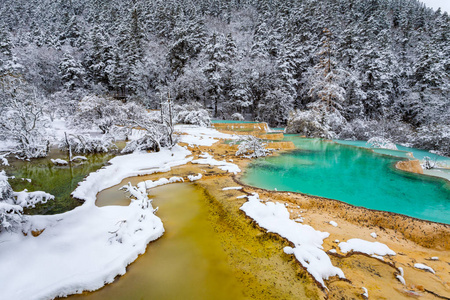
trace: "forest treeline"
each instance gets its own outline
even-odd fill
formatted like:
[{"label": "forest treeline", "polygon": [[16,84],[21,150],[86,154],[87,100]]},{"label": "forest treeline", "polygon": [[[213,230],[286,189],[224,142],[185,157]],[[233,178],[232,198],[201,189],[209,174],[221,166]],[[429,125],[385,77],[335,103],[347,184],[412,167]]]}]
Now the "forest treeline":
[{"label": "forest treeline", "polygon": [[[273,126],[285,125],[293,112],[317,110],[317,103],[327,102],[325,110],[337,113],[345,122],[335,131],[343,137],[363,138],[367,135],[388,135],[398,142],[408,142],[403,136],[418,134],[418,145],[450,154],[450,19],[447,13],[430,9],[417,0],[185,0],[57,0],[5,0],[0,3],[0,71],[2,86],[15,84],[11,78],[17,78],[51,106],[60,107],[80,100],[86,94],[105,95],[139,103],[149,108],[158,108],[162,98],[170,97],[178,104],[198,102],[208,108],[213,118],[229,118],[237,112],[249,119],[265,121]],[[2,97],[10,97],[12,93],[3,93]]]}]

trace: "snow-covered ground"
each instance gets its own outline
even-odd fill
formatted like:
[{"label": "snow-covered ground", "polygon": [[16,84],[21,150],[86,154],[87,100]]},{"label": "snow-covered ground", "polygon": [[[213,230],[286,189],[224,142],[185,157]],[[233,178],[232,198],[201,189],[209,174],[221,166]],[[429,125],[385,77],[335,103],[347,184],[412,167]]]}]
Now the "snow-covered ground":
[{"label": "snow-covered ground", "polygon": [[321,232],[308,225],[299,224],[289,218],[290,214],[284,204],[271,202],[261,203],[258,193],[248,196],[248,202],[244,203],[241,208],[246,214],[258,223],[258,225],[270,232],[278,234],[294,244],[294,248],[290,247],[285,247],[283,251],[287,254],[293,254],[303,267],[325,288],[324,280],[332,276],[338,276],[341,278],[346,278],[343,272],[340,268],[333,266],[329,257],[322,248],[323,240],[329,236],[329,232]]},{"label": "snow-covered ground", "polygon": [[192,163],[199,164],[203,164],[212,166],[216,166],[220,169],[228,172],[236,174],[240,172],[241,172],[240,168],[235,164],[228,162],[224,160],[220,161],[213,159],[211,155],[207,153],[203,153],[200,155],[201,159],[193,160]]},{"label": "snow-covered ground", "polygon": [[370,255],[376,255],[380,256],[389,255],[396,255],[396,253],[384,244],[377,242],[371,242],[360,239],[355,238],[349,240],[346,242],[342,242],[338,245],[343,253],[348,253],[346,252],[354,251],[364,253]]},{"label": "snow-covered ground", "polygon": [[29,228],[33,230],[46,229],[38,236],[24,235],[20,232],[14,233],[3,232],[0,237],[0,278],[2,285],[0,292],[0,299],[43,299],[57,297],[88,290],[95,290],[113,281],[115,277],[126,273],[126,266],[135,260],[139,254],[144,253],[148,243],[160,237],[164,231],[162,222],[153,212],[153,208],[142,209],[140,201],[132,201],[129,206],[113,206],[99,207],[95,206],[96,194],[101,191],[117,184],[126,177],[147,174],[169,170],[173,166],[184,164],[189,161],[190,151],[176,145],[172,150],[165,149],[157,153],[138,153],[117,157],[111,160],[110,165],[91,174],[83,181],[73,193],[75,197],[86,201],[82,206],[63,214],[48,216],[28,216]]},{"label": "snow-covered ground", "polygon": [[207,146],[211,146],[215,143],[220,139],[237,139],[240,137],[233,135],[222,133],[212,128],[201,127],[193,125],[175,125],[175,131],[181,133],[180,138],[180,142],[186,143],[190,145]]}]

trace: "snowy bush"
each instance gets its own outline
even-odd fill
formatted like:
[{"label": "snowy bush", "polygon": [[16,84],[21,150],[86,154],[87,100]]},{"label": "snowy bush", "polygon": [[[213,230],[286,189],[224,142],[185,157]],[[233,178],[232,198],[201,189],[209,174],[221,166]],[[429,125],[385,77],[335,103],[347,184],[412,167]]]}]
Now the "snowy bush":
[{"label": "snowy bush", "polygon": [[211,120],[208,111],[204,109],[202,105],[196,102],[192,103],[181,105],[176,105],[174,108],[174,123],[190,124],[194,125],[198,125],[204,127],[210,126]]},{"label": "snowy bush", "polygon": [[44,203],[48,200],[54,199],[54,196],[44,192],[27,192],[27,190],[20,192],[14,192],[11,187],[8,181],[8,177],[6,176],[5,171],[1,171],[0,174],[0,232],[5,231],[11,231],[20,230],[22,224],[26,222],[25,218],[23,216],[23,207],[34,207],[38,203]]},{"label": "snowy bush", "polygon": [[0,157],[0,164],[2,164],[6,166],[9,166],[9,163],[7,158],[10,153],[3,153],[5,154],[1,154]]},{"label": "snowy bush", "polygon": [[137,151],[150,150],[158,152],[161,150],[161,147],[171,147],[175,145],[177,141],[174,135],[170,135],[170,128],[164,124],[160,124],[149,120],[145,121],[137,122],[136,125],[144,132],[142,136],[127,143],[125,147],[122,151],[122,153],[131,153]]},{"label": "snowy bush", "polygon": [[0,139],[14,141],[17,145],[14,151],[18,158],[25,159],[43,157],[47,156],[49,148],[49,143],[48,136],[45,129],[48,125],[48,121],[44,114],[43,108],[43,98],[37,95],[34,90],[23,83],[18,83],[11,88],[6,96],[1,104],[2,112],[0,115]]},{"label": "snowy bush", "polygon": [[60,149],[66,151],[70,151],[74,153],[105,153],[117,148],[113,143],[113,139],[110,135],[105,135],[101,137],[93,137],[89,135],[84,135],[80,134],[76,135],[71,133],[67,138],[68,139],[64,138],[60,141],[59,146]]},{"label": "snowy bush", "polygon": [[232,120],[240,121],[244,121],[244,116],[243,118],[242,114],[238,113],[233,113],[230,118]]},{"label": "snowy bush", "polygon": [[367,140],[374,136],[381,134],[377,132],[379,129],[378,123],[374,120],[355,119],[350,122],[346,123],[339,134],[340,139],[363,140]]},{"label": "snowy bush", "polygon": [[416,136],[413,142],[414,147],[431,150],[434,150],[443,155],[450,156],[450,125],[439,125],[425,125],[418,128]]},{"label": "snowy bush", "polygon": [[162,142],[160,138],[153,136],[150,134],[145,134],[144,136],[138,139],[128,142],[124,148],[121,152],[122,153],[129,153],[150,150],[155,151],[159,151],[161,146],[167,144],[167,142],[166,141]]},{"label": "snowy bush", "polygon": [[252,136],[245,136],[244,138],[237,141],[239,143],[238,148],[238,149],[235,155],[238,156],[242,155],[242,156],[250,158],[257,157],[261,157],[269,155],[272,151],[268,149],[266,149],[267,143],[260,139],[256,137]]},{"label": "snowy bush", "polygon": [[373,148],[378,148],[394,150],[398,150],[396,145],[392,142],[386,138],[382,137],[373,137],[368,140],[366,144]]},{"label": "snowy bush", "polygon": [[126,115],[123,103],[119,101],[96,96],[94,95],[90,95],[84,97],[78,104],[78,108],[72,120],[75,126],[90,129],[94,126],[97,126],[104,134],[110,132],[113,126],[123,125]]},{"label": "snowy bush", "polygon": [[326,121],[323,113],[315,110],[300,111],[298,110],[290,114],[287,125],[286,129],[286,133],[290,133],[303,135],[308,137],[331,138],[335,135],[334,134]]}]

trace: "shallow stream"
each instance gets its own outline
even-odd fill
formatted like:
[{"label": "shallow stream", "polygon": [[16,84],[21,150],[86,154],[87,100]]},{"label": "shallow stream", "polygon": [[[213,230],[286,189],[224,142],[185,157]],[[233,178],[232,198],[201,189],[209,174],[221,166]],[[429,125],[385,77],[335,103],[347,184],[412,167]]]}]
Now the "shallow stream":
[{"label": "shallow stream", "polygon": [[[165,232],[162,237],[148,245],[146,252],[128,267],[125,275],[117,278],[114,282],[95,292],[72,296],[68,298],[105,299],[272,299],[301,298],[306,298],[305,280],[299,280],[292,262],[288,261],[282,251],[283,242],[269,239],[261,239],[261,232],[255,228],[235,209],[231,212],[225,212],[218,202],[206,194],[203,188],[189,183],[178,183],[151,189],[154,207],[159,207],[157,214],[163,221]],[[117,188],[129,181],[135,183],[143,178],[136,177],[124,181],[118,185],[100,193],[96,204],[107,205],[112,205],[125,205],[129,202]],[[314,299],[316,295],[310,291],[307,298]],[[240,218],[235,218],[236,212]]]}]

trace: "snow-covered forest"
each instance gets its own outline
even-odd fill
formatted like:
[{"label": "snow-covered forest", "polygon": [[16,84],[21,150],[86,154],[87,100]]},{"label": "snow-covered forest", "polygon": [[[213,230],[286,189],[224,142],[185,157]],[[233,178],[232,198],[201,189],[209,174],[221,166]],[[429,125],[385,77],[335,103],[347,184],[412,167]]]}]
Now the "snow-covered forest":
[{"label": "snow-covered forest", "polygon": [[[195,1],[93,0],[6,0],[0,2],[0,67],[1,99],[0,136],[10,135],[23,127],[39,147],[24,150],[24,156],[40,156],[47,143],[38,129],[42,114],[52,119],[79,113],[81,99],[115,98],[151,109],[160,109],[161,99],[170,95],[177,105],[198,102],[209,110],[211,117],[227,119],[241,115],[248,119],[264,121],[273,126],[287,126],[291,131],[303,133],[307,126],[309,135],[367,140],[373,137],[381,137],[450,155],[450,19],[448,14],[427,8],[418,0],[257,0],[199,0]],[[22,125],[20,120],[28,120],[29,125]]]}]

